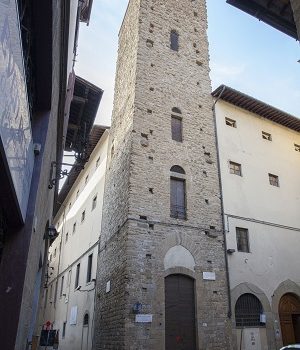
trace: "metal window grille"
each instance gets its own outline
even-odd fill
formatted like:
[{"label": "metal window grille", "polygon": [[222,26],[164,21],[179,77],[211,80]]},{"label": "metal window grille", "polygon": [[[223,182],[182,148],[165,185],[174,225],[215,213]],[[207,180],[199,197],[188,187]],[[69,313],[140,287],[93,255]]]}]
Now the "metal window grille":
[{"label": "metal window grille", "polygon": [[86,313],[84,316],[83,325],[86,326],[89,324],[89,315]]},{"label": "metal window grille", "polygon": [[279,180],[278,176],[277,176],[273,174],[269,174],[269,183],[273,186],[279,187]]},{"label": "metal window grille", "polygon": [[237,226],[236,230],[237,248],[238,251],[243,252],[249,252],[249,240],[248,229],[244,228],[238,228]]},{"label": "metal window grille", "polygon": [[260,321],[260,316],[263,312],[263,309],[261,303],[257,297],[252,294],[248,293],[240,296],[236,303],[235,307],[235,311],[236,327],[256,327],[262,325]]},{"label": "metal window grille", "polygon": [[230,162],[230,173],[233,174],[241,176],[242,175],[241,170],[241,164],[239,164],[234,162]]}]

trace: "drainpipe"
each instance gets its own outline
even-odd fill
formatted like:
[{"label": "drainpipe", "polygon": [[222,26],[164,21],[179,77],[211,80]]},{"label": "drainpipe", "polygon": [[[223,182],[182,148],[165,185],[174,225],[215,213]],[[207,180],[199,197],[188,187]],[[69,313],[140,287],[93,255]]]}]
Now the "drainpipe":
[{"label": "drainpipe", "polygon": [[221,97],[224,92],[226,88],[225,84],[214,102],[212,108],[214,120],[215,133],[217,153],[217,161],[219,176],[219,182],[220,192],[222,221],[224,238],[224,245],[225,263],[226,271],[227,283],[228,305],[228,311],[227,315],[230,319],[232,315],[231,307],[232,303],[231,302],[231,293],[230,284],[229,273],[228,260],[227,251],[226,230],[225,225],[224,206],[223,193],[221,175],[220,157],[219,150],[218,137],[217,128],[216,113],[215,108],[216,104]]}]

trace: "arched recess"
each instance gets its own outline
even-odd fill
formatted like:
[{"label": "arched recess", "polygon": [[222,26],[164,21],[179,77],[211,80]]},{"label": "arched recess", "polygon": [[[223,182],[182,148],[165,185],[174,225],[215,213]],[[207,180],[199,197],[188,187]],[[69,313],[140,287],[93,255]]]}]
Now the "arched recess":
[{"label": "arched recess", "polygon": [[241,295],[248,293],[255,295],[259,300],[263,308],[263,312],[266,316],[266,325],[265,329],[266,333],[267,341],[269,349],[276,349],[275,342],[273,326],[273,317],[270,304],[268,299],[266,295],[260,288],[253,284],[248,282],[246,282],[238,285],[231,290],[232,314],[232,323],[233,329],[235,329],[237,333],[236,334],[238,339],[235,340],[239,343],[240,335],[237,331],[235,313],[235,306],[237,301]]},{"label": "arched recess", "polygon": [[188,276],[180,274],[172,274],[165,277],[165,350],[172,350],[176,349],[185,350],[196,350],[196,331],[195,300],[195,283],[194,279]]},{"label": "arched recess", "polygon": [[165,270],[167,270],[171,268],[183,267],[190,270],[194,271],[195,267],[195,261],[193,256],[188,249],[187,249],[181,245],[176,245],[169,249],[164,258],[164,266]]},{"label": "arched recess", "polygon": [[298,296],[291,293],[287,293],[281,297],[279,304],[279,314],[281,330],[282,338],[283,345],[288,345],[296,343],[300,343],[300,300]]}]

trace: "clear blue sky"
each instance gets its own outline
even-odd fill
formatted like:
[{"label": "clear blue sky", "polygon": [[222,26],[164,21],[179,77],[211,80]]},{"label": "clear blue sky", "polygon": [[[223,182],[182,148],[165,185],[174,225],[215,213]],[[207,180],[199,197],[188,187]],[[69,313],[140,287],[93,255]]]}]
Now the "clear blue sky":
[{"label": "clear blue sky", "polygon": [[[212,87],[215,88],[223,83],[272,105],[296,116],[300,117],[300,63],[296,62],[300,59],[299,43],[291,38],[227,4],[225,0],[207,0],[208,12],[208,34],[210,46],[210,60]],[[90,26],[81,25],[79,40],[79,48],[75,72],[105,90],[96,120],[96,124],[109,125],[112,111],[114,79],[117,54],[118,32],[129,0],[96,0],[93,4]]]}]

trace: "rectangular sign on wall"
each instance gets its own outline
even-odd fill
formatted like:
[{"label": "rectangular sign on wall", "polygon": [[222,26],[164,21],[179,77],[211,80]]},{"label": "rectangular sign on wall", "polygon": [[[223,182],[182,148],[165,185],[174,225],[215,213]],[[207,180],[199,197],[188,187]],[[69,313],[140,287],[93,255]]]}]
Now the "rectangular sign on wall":
[{"label": "rectangular sign on wall", "polygon": [[26,215],[32,174],[34,162],[34,158],[30,117],[25,74],[18,9],[17,0],[0,0],[0,106],[0,146],[4,155],[6,163],[13,188],[21,216],[24,222]]}]

